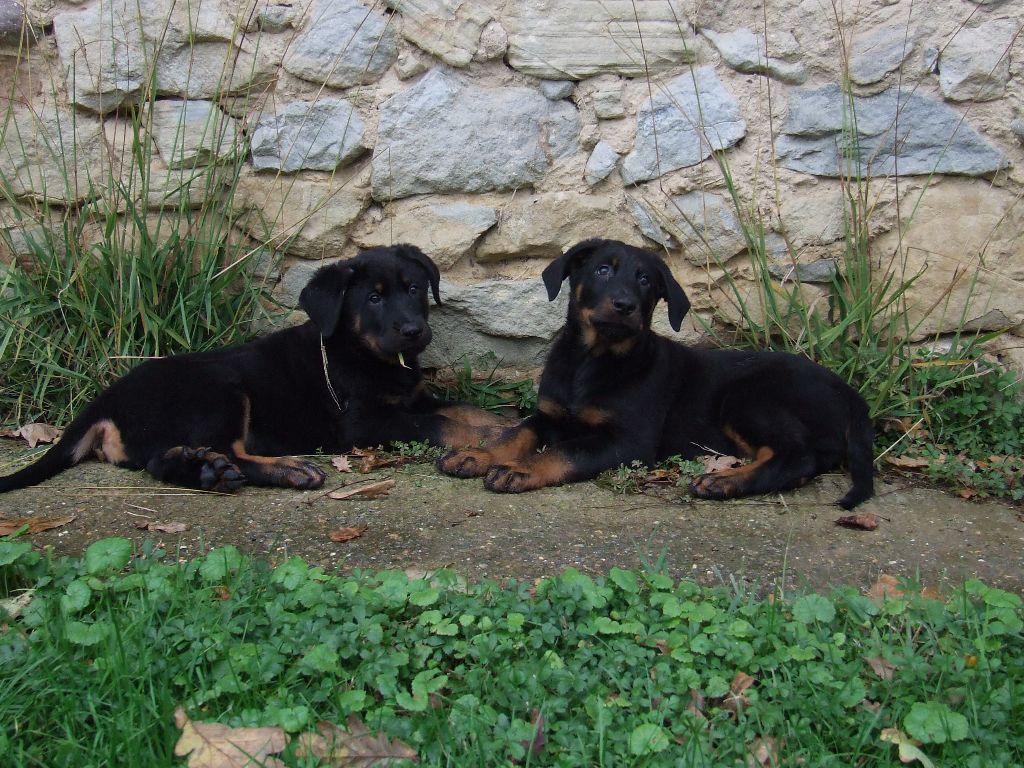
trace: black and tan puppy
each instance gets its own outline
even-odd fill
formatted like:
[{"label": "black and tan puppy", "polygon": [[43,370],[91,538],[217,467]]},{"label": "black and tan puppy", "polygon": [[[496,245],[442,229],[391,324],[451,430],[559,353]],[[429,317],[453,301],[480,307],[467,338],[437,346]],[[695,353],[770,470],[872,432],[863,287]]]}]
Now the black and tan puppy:
[{"label": "black and tan puppy", "polygon": [[428,257],[411,245],[366,250],[355,258],[321,268],[300,294],[300,305],[311,320],[237,347],[147,361],[110,386],[69,425],[59,443],[34,464],[0,480],[0,492],[37,484],[93,455],[119,466],[146,470],[156,478],[178,485],[217,491],[232,491],[245,483],[300,488],[318,488],[326,477],[318,465],[288,456],[338,452],[397,441],[423,441],[450,446],[478,445],[498,420],[481,409],[443,402],[426,393],[416,358],[432,339],[427,319],[429,293],[438,302],[439,271]]},{"label": "black and tan puppy", "polygon": [[502,492],[518,492],[592,478],[602,471],[637,460],[649,465],[673,455],[690,457],[714,451],[753,459],[742,467],[701,475],[690,488],[697,497],[719,499],[791,489],[846,462],[854,483],[838,505],[848,509],[872,496],[872,427],[864,400],[835,374],[807,359],[788,353],[692,349],[653,333],[650,328],[653,309],[660,299],[666,299],[670,324],[678,331],[690,301],[663,261],[655,254],[615,241],[594,239],[576,245],[546,268],[542,276],[551,300],[568,277],[571,291],[567,322],[550,351],[540,384],[538,411],[483,448],[450,451],[439,460],[440,470],[459,477],[484,476],[487,489]]}]

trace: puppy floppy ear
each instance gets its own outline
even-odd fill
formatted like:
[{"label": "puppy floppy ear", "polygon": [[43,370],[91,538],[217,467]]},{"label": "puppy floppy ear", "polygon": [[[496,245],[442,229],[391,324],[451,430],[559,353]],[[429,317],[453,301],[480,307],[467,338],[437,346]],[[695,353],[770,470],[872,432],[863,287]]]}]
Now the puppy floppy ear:
[{"label": "puppy floppy ear", "polygon": [[670,324],[674,331],[680,331],[682,320],[689,310],[691,305],[683,289],[673,276],[669,267],[660,257],[654,256],[654,262],[662,281],[663,289],[663,296],[666,300]]},{"label": "puppy floppy ear", "polygon": [[436,305],[441,305],[439,294],[439,280],[440,276],[439,269],[431,259],[419,248],[410,244],[400,244],[395,247],[397,254],[403,257],[414,261],[424,268],[428,275],[429,282]]},{"label": "puppy floppy ear", "polygon": [[542,278],[548,293],[549,301],[553,301],[559,293],[562,282],[570,275],[574,262],[581,260],[606,242],[602,239],[589,239],[576,244],[546,267],[542,273]]},{"label": "puppy floppy ear", "polygon": [[355,271],[352,267],[346,264],[334,264],[320,268],[301,292],[299,298],[299,305],[307,314],[320,331],[322,336],[329,337],[336,331],[344,300],[345,291]]}]

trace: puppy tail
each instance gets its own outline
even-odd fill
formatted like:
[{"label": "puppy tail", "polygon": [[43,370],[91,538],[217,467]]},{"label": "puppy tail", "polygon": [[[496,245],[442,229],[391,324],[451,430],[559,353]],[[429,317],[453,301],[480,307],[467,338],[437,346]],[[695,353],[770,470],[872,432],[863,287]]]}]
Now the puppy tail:
[{"label": "puppy tail", "polygon": [[76,420],[65,431],[61,439],[38,460],[32,464],[12,474],[0,477],[0,493],[36,485],[77,464],[91,448],[91,435],[96,425],[90,421]]},{"label": "puppy tail", "polygon": [[874,495],[873,478],[873,449],[874,431],[866,405],[858,396],[851,405],[850,423],[847,433],[847,462],[852,480],[852,486],[845,496],[837,504],[845,510],[851,509]]}]

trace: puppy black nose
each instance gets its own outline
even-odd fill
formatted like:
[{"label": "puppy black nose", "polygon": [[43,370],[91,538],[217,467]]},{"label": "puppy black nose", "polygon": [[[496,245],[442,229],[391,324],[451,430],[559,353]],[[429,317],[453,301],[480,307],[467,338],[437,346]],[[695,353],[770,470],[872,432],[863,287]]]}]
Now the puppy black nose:
[{"label": "puppy black nose", "polygon": [[619,313],[625,315],[632,314],[637,308],[636,302],[629,299],[617,298],[612,301],[614,309]]},{"label": "puppy black nose", "polygon": [[400,332],[403,337],[411,340],[420,337],[423,333],[424,329],[422,325],[418,323],[405,323],[400,328]]}]

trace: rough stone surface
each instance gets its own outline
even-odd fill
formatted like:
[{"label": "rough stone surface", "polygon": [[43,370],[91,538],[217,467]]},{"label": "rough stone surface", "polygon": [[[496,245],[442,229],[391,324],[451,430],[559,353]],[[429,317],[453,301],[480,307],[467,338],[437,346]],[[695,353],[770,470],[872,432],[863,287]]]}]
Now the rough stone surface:
[{"label": "rough stone surface", "polygon": [[298,178],[267,178],[251,173],[239,180],[235,203],[242,214],[239,224],[247,233],[261,242],[269,241],[274,249],[292,256],[308,259],[322,259],[340,255],[349,237],[349,229],[369,204],[369,190],[339,177],[331,180],[314,180]]},{"label": "rough stone surface", "polygon": [[482,61],[490,61],[502,58],[508,49],[508,36],[503,26],[498,21],[490,21],[481,32],[478,48],[474,56],[475,60]]},{"label": "rough stone surface", "polygon": [[544,96],[549,99],[555,101],[567,98],[572,94],[574,87],[574,81],[565,81],[545,80],[540,83],[540,89]]},{"label": "rough stone surface", "polygon": [[626,114],[622,98],[623,88],[622,82],[617,80],[613,82],[600,84],[592,93],[592,102],[596,117],[600,119],[613,119],[622,117]]},{"label": "rough stone surface", "polygon": [[600,195],[589,195],[572,192],[554,192],[530,196],[518,195],[501,209],[497,226],[485,235],[477,249],[476,258],[480,262],[514,258],[554,258],[579,241],[593,237],[606,237],[640,245],[640,239],[620,198]]},{"label": "rough stone surface", "polygon": [[537,182],[556,160],[577,151],[580,121],[574,106],[566,102],[551,102],[534,89],[517,87],[481,88],[437,69],[427,74],[418,83],[382,103],[373,166],[373,189],[376,200],[392,199],[425,192],[477,192],[514,189]]},{"label": "rough stone surface", "polygon": [[803,283],[813,283],[830,284],[838,271],[838,264],[836,260],[831,258],[827,258],[808,263],[799,262],[795,264],[788,261],[777,261],[768,265],[768,272],[780,280],[786,281],[795,279]]},{"label": "rough stone surface", "polygon": [[237,121],[224,113],[213,102],[200,100],[190,101],[160,100],[151,106],[153,140],[168,169],[189,168],[210,163],[232,151],[239,144],[239,132]]},{"label": "rough stone surface", "polygon": [[349,102],[342,99],[325,98],[313,103],[298,102],[287,105],[275,114],[264,114],[258,120],[251,139],[252,163],[257,170],[270,169],[291,172],[305,169],[310,170],[330,171],[362,154],[365,126],[362,119]]},{"label": "rough stone surface", "polygon": [[671,197],[663,212],[671,226],[670,232],[681,246],[685,258],[699,267],[709,263],[724,262],[746,249],[747,245],[740,222],[731,203],[719,195],[701,192],[693,192]]},{"label": "rough stone surface", "polygon": [[764,37],[756,34],[749,28],[742,27],[730,32],[721,33],[708,29],[702,30],[702,34],[710,40],[728,65],[737,71],[747,73],[766,74],[788,84],[801,84],[807,80],[807,68],[798,62],[791,62],[775,57],[766,57]]},{"label": "rough stone surface", "polygon": [[652,211],[652,206],[627,194],[626,199],[628,208],[636,225],[643,236],[667,248],[677,248],[677,242],[663,230]]},{"label": "rough stone surface", "polygon": [[[75,115],[71,110],[48,107],[38,111],[16,106],[10,109],[9,118],[0,147],[0,177],[13,196],[43,199],[43,192],[50,203],[79,202],[91,194],[90,184],[102,187],[105,183],[104,170],[109,162],[100,121],[86,115]],[[75,152],[64,152],[59,148],[76,147]]]},{"label": "rough stone surface", "polygon": [[416,198],[390,203],[386,220],[370,220],[365,227],[353,232],[352,240],[362,248],[405,242],[418,246],[433,259],[441,269],[447,269],[471,252],[474,245],[483,233],[497,222],[497,213],[493,207],[437,198]]},{"label": "rough stone surface", "polygon": [[506,7],[504,20],[509,36],[508,62],[513,68],[537,77],[560,80],[568,78],[578,80],[598,74],[612,72],[634,77],[661,71],[693,59],[686,38],[670,3],[650,0],[522,0]]},{"label": "rough stone surface", "polygon": [[904,26],[889,26],[871,30],[866,33],[854,37],[849,67],[850,79],[859,84],[870,84],[880,81],[888,74],[898,69],[912,52],[916,42],[915,33]]},{"label": "rough stone surface", "polygon": [[389,68],[396,58],[398,49],[396,35],[383,14],[354,0],[315,0],[307,16],[309,20],[305,29],[292,42],[284,62],[284,69],[298,77],[313,82],[339,88],[374,82]]},{"label": "rough stone surface", "polygon": [[968,27],[961,28],[941,52],[939,62],[939,80],[941,89],[946,98],[956,101],[974,100],[981,101],[996,99],[1003,95],[1009,78],[1010,60],[1011,55],[1008,50],[1015,37],[1020,33],[1020,24],[1007,18],[983,23],[974,28]]},{"label": "rough stone surface", "polygon": [[606,141],[598,141],[586,163],[584,177],[587,184],[593,186],[606,178],[614,169],[620,157],[618,153],[614,151]]},{"label": "rough stone surface", "polygon": [[[980,135],[955,109],[916,90],[891,88],[877,95],[854,98],[860,152],[852,170],[861,175],[890,175],[898,170],[901,175],[944,173],[974,176],[988,174],[1007,166],[1007,158]],[[776,156],[786,168],[820,176],[839,176],[848,165],[839,148],[844,128],[844,97],[838,85],[829,85],[816,89],[799,89],[791,92],[788,116],[776,145]],[[898,137],[892,132],[899,105]]]},{"label": "rough stone surface", "polygon": [[698,67],[691,73],[675,78],[651,100],[646,100],[639,109],[633,151],[623,160],[622,175],[624,183],[631,184],[652,179],[670,171],[698,163],[710,156],[713,151],[727,148],[737,143],[746,134],[746,124],[741,115],[737,102],[725,88],[712,67]]},{"label": "rough stone surface", "polygon": [[470,0],[386,0],[387,5],[402,14],[402,34],[406,39],[452,66],[464,67],[469,64],[478,48],[483,27],[490,21],[491,14],[481,3]]},{"label": "rough stone surface", "polygon": [[156,62],[156,93],[199,99],[241,92],[268,74],[268,62],[246,48],[239,48],[231,43],[235,34],[235,13],[216,0],[200,5],[172,4],[163,0],[112,0],[104,4],[58,14],[54,18],[54,32],[61,61],[67,72],[73,104],[104,114],[125,103],[136,101],[149,79],[148,62]]},{"label": "rough stone surface", "polygon": [[490,280],[466,286],[442,279],[441,292],[443,305],[432,309],[430,322],[435,338],[420,361],[433,367],[445,367],[467,355],[478,355],[484,350],[493,352],[503,365],[533,367],[542,365],[546,349],[564,322],[567,303],[567,293],[563,291],[553,303],[549,302],[541,279],[522,281]]},{"label": "rough stone surface", "polygon": [[259,28],[264,31],[274,33],[279,33],[296,26],[299,16],[298,9],[293,5],[281,3],[281,4],[260,5],[257,17]]},{"label": "rough stone surface", "polygon": [[1024,119],[1016,119],[1011,122],[1010,126],[1011,130],[1022,144],[1024,144]]},{"label": "rough stone surface", "polygon": [[[26,18],[25,7],[14,0],[0,0],[0,46],[17,46],[22,38],[22,31]],[[28,34],[25,41],[30,44],[34,41],[34,35]]]}]

